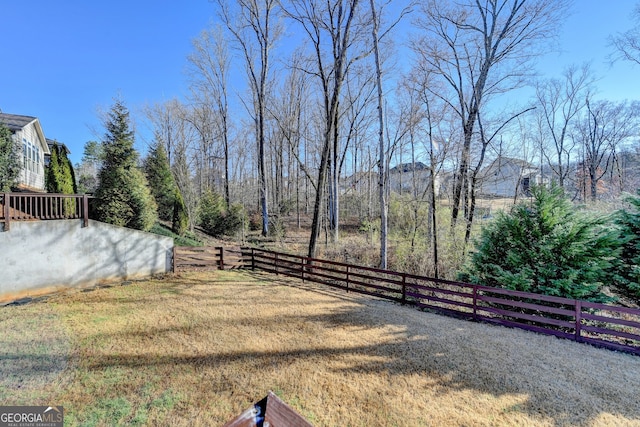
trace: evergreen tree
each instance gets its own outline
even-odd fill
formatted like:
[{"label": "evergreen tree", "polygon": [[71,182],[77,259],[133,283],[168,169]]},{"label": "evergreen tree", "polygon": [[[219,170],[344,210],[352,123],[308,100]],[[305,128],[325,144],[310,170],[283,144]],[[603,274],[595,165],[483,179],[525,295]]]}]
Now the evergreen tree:
[{"label": "evergreen tree", "polygon": [[640,190],[637,190],[637,196],[630,196],[626,200],[632,208],[619,211],[616,217],[616,223],[621,227],[622,245],[622,249],[617,267],[616,281],[618,291],[626,296],[631,298],[640,304]]},{"label": "evergreen tree", "polygon": [[174,211],[174,206],[176,199],[176,185],[164,146],[160,143],[156,142],[145,159],[144,164],[144,169],[151,192],[153,195],[158,208],[158,215],[161,220],[168,221],[172,220]]},{"label": "evergreen tree", "polygon": [[242,227],[243,210],[241,206],[234,206],[227,208],[225,201],[220,195],[208,189],[202,196],[198,215],[201,226],[207,234],[214,236],[228,235],[234,233]]},{"label": "evergreen tree", "polygon": [[179,235],[184,235],[188,228],[189,224],[189,219],[187,213],[185,204],[181,194],[179,190],[176,185],[175,191],[173,208],[172,227],[172,231]]},{"label": "evergreen tree", "polygon": [[95,196],[97,200],[96,213],[98,220],[116,225],[149,231],[157,219],[156,205],[148,186],[145,175],[137,168],[138,154],[134,147],[134,135],[129,125],[129,112],[120,99],[116,101],[108,115],[105,125],[106,129],[105,138],[102,144],[104,157],[99,174],[99,186],[96,191]]},{"label": "evergreen tree", "polygon": [[48,193],[67,194],[76,194],[77,190],[73,168],[71,163],[66,154],[66,150],[62,145],[54,144],[51,149],[50,160],[45,175],[46,189]]},{"label": "evergreen tree", "polygon": [[605,227],[605,218],[592,217],[577,211],[571,202],[565,198],[561,187],[536,187],[532,189],[533,199],[530,203],[523,202],[514,207],[510,213],[499,213],[494,221],[483,229],[466,272],[460,275],[461,279],[485,285],[563,297],[596,301],[608,301],[608,297],[602,293],[602,286],[610,280],[614,261],[619,251],[618,232],[610,227]]},{"label": "evergreen tree", "polygon": [[17,182],[21,168],[21,164],[20,160],[18,147],[12,137],[11,132],[6,126],[0,124],[0,192],[6,192],[11,191],[11,188],[15,186]]}]

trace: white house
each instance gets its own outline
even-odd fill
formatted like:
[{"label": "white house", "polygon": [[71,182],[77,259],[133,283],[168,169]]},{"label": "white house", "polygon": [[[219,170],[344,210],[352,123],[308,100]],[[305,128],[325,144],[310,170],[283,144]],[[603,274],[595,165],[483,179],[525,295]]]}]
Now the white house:
[{"label": "white house", "polygon": [[35,117],[2,113],[0,113],[0,123],[8,128],[11,132],[20,149],[20,154],[22,161],[22,169],[18,181],[17,189],[22,191],[41,192],[45,192],[45,155],[49,155],[50,151],[39,120]]},{"label": "white house", "polygon": [[480,172],[479,177],[479,194],[486,196],[511,198],[515,195],[529,195],[531,185],[542,183],[539,168],[528,162],[520,159],[499,156]]}]

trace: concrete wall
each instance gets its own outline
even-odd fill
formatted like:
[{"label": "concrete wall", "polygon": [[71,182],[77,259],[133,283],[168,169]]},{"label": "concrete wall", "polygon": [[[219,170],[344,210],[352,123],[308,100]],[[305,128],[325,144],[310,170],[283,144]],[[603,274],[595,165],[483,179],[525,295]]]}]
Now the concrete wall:
[{"label": "concrete wall", "polygon": [[143,277],[170,271],[173,243],[171,238],[124,228],[90,220],[88,227],[81,227],[82,220],[62,220],[58,221],[12,222],[10,231],[0,233],[0,303],[10,301],[27,296],[33,296],[71,287],[86,287],[108,282]]}]

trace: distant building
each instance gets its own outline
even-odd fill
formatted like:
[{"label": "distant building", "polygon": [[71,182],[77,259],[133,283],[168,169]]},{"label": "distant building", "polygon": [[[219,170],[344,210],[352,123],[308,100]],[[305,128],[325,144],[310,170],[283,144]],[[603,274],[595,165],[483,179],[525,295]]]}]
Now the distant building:
[{"label": "distant building", "polygon": [[[429,166],[421,162],[416,162],[412,163],[403,163],[389,169],[389,186],[391,191],[401,194],[414,192],[414,178],[416,188],[422,195],[430,184],[431,178],[431,170]],[[435,193],[437,197],[440,189],[440,180],[438,174],[435,177]]]},{"label": "distant building", "polygon": [[[48,138],[46,138],[46,141],[50,152],[54,148],[52,147],[57,146],[61,147],[64,152],[67,156],[71,153],[67,146],[63,143],[59,142],[59,141]],[[48,166],[50,162],[50,153],[49,154],[45,154],[45,166]]]},{"label": "distant building", "polygon": [[478,186],[478,194],[482,196],[490,197],[511,198],[517,196],[530,196],[530,190],[532,185],[546,183],[544,178],[540,174],[540,169],[534,165],[524,160],[500,156],[494,160],[485,168],[480,171]]},{"label": "distant building", "polygon": [[22,163],[22,169],[19,176],[16,190],[32,192],[45,192],[45,156],[50,155],[50,151],[40,123],[37,117],[0,113],[0,123],[7,127],[11,132],[14,139],[19,146]]}]

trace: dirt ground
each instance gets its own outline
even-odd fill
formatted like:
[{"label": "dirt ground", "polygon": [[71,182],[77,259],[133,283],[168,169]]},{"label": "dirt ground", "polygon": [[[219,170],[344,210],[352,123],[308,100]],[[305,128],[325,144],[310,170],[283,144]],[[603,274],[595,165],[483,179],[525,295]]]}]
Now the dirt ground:
[{"label": "dirt ground", "polygon": [[4,404],[63,404],[68,425],[222,425],[272,390],[316,426],[640,426],[640,358],[524,331],[462,321],[316,285],[259,273],[226,272],[188,273],[118,286],[51,297],[43,302],[0,308],[0,401]]}]

